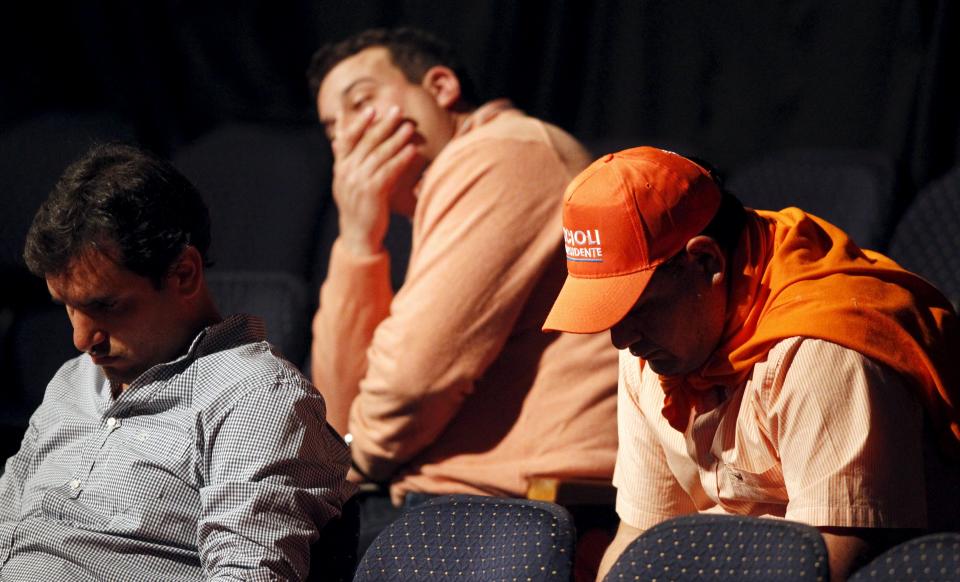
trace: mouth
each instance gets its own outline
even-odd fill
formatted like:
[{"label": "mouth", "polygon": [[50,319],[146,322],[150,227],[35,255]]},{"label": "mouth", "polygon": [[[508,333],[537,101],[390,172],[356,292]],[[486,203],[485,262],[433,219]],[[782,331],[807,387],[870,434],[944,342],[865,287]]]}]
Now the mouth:
[{"label": "mouth", "polygon": [[105,356],[91,355],[90,357],[95,365],[103,367],[115,362],[118,358],[114,356]]},{"label": "mouth", "polygon": [[639,346],[630,346],[629,350],[632,355],[638,358],[645,360],[650,360],[655,358],[662,353],[661,350],[655,349],[642,350]]}]

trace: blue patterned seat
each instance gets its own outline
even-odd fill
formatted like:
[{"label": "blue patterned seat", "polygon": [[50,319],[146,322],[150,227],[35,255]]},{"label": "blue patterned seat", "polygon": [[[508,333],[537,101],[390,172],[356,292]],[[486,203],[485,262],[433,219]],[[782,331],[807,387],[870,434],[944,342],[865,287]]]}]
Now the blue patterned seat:
[{"label": "blue patterned seat", "polygon": [[877,557],[860,569],[850,578],[850,582],[895,581],[916,581],[923,582],[960,580],[960,533],[940,533],[919,537],[896,546]]},{"label": "blue patterned seat", "polygon": [[522,580],[570,580],[575,534],[569,513],[560,506],[550,503],[526,500],[463,495],[453,495],[435,498],[409,510],[380,533],[362,559],[356,573],[355,581],[428,580],[446,580],[450,579],[479,581]]},{"label": "blue patterned seat", "polygon": [[282,272],[232,271],[222,271],[215,267],[206,274],[208,285],[221,313],[224,317],[238,313],[244,313],[261,317],[266,325],[267,339],[281,351],[284,357],[302,369],[309,348],[310,334],[309,324],[312,313],[309,293],[306,282],[290,274]]},{"label": "blue patterned seat", "polygon": [[889,255],[904,267],[923,276],[936,285],[956,306],[960,307],[960,167],[956,167],[945,175],[925,187],[914,200],[896,227],[890,244]]},{"label": "blue patterned seat", "polygon": [[672,580],[811,581],[828,579],[829,570],[825,544],[817,529],[810,526],[788,521],[724,515],[689,515],[668,520],[646,531],[627,548],[605,577],[605,582],[644,580]]},{"label": "blue patterned seat", "polygon": [[876,151],[829,149],[797,149],[772,152],[732,171],[726,184],[746,206],[759,209],[779,210],[786,207],[795,206],[831,222],[844,229],[861,248],[882,250],[892,225],[897,178],[894,163],[886,154]]}]

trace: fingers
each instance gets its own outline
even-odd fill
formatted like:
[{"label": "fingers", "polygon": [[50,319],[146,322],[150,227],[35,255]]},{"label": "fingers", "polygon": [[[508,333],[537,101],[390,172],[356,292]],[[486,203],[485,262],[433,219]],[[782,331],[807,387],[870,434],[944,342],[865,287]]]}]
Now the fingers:
[{"label": "fingers", "polygon": [[361,159],[365,159],[378,150],[382,144],[395,135],[404,120],[401,116],[399,107],[395,105],[388,108],[385,114],[380,118],[375,118],[363,133],[354,149],[354,154]]},{"label": "fingers", "polygon": [[413,143],[407,142],[402,144],[396,153],[392,155],[382,164],[378,168],[374,174],[374,179],[380,182],[386,191],[392,190],[400,178],[408,167],[413,164],[416,157],[416,149]]},{"label": "fingers", "polygon": [[345,122],[343,116],[338,116],[334,126],[334,138],[332,144],[333,153],[337,157],[342,157],[352,152],[370,124],[375,120],[375,108],[368,106],[357,116],[349,123]]},{"label": "fingers", "polygon": [[372,172],[393,158],[406,145],[410,143],[415,131],[413,122],[407,121],[402,121],[393,132],[380,142],[367,154],[362,163],[365,167],[369,168]]},{"label": "fingers", "polygon": [[398,106],[394,105],[387,109],[384,115],[378,116],[372,109],[368,108],[356,119],[343,129],[343,139],[338,138],[335,143],[340,141],[334,154],[342,156],[349,155],[360,162],[378,150],[382,144],[395,135],[404,122]]},{"label": "fingers", "polygon": [[417,151],[413,139],[416,130],[414,122],[402,119],[399,108],[392,107],[380,118],[367,109],[349,123],[337,122],[334,144],[333,196],[339,212],[340,236],[357,254],[374,252],[380,248],[389,218],[389,202],[395,187],[412,187],[412,183],[405,186],[398,186],[405,174],[414,175],[410,171],[417,163]]}]

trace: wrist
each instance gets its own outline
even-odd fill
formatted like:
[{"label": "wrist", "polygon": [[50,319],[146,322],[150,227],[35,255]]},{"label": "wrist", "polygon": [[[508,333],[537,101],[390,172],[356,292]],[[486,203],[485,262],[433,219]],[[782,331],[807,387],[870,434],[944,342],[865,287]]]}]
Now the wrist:
[{"label": "wrist", "polygon": [[344,233],[340,235],[340,239],[345,249],[351,254],[357,257],[371,257],[379,254],[384,251],[382,241],[382,237],[376,238],[377,237],[352,235],[348,233]]}]

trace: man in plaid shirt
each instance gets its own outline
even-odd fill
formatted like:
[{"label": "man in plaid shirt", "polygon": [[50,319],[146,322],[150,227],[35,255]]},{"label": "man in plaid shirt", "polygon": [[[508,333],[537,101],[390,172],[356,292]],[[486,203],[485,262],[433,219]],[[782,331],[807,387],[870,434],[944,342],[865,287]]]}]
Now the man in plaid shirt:
[{"label": "man in plaid shirt", "polygon": [[0,482],[0,580],[299,580],[307,577],[311,544],[327,521],[338,516],[353,487],[344,481],[350,456],[341,438],[326,425],[324,400],[295,368],[272,351],[260,320],[244,316],[221,319],[205,284],[204,271],[210,238],[208,212],[196,189],[167,163],[131,146],[97,146],[69,167],[35,217],[23,254],[32,272],[45,278],[52,298],[65,306],[80,356],[65,363],[50,382],[43,402],[33,415],[19,452],[8,460]]}]

